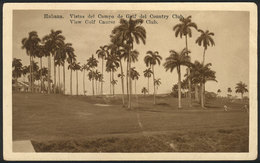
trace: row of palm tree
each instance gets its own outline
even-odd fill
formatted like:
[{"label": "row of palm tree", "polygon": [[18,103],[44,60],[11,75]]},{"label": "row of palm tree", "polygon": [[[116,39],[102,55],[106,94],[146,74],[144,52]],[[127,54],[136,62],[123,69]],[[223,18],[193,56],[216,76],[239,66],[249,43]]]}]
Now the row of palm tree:
[{"label": "row of palm tree", "polygon": [[[247,85],[241,81],[240,82],[236,84],[235,91],[235,93],[240,93],[241,95],[241,99],[245,98],[244,97],[243,94],[244,96],[244,93],[248,92]],[[230,87],[228,87],[227,92],[228,92],[228,96],[231,96],[232,90]],[[217,91],[218,94],[222,92],[221,91],[219,88]]]}]

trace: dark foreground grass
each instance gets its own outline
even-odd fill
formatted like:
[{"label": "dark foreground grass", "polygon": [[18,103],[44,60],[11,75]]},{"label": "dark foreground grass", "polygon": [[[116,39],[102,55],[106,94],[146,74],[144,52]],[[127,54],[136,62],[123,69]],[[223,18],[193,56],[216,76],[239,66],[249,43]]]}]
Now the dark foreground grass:
[{"label": "dark foreground grass", "polygon": [[37,152],[232,152],[248,152],[248,132],[246,128],[242,128],[238,129],[222,129],[206,131],[181,132],[173,133],[149,135],[146,134],[122,136],[110,136],[99,138],[92,138],[77,140],[36,141],[32,141],[34,147]]},{"label": "dark foreground grass", "polygon": [[[188,103],[183,98],[183,110],[177,110],[177,99],[165,96],[157,98],[157,105],[152,104],[152,96],[145,96],[133,97],[134,110],[127,110],[121,106],[121,100],[120,96],[112,97],[93,97],[52,95],[21,93],[13,93],[13,140],[31,140],[37,152],[143,152],[165,152],[169,151],[184,152],[244,152],[248,151],[248,132],[249,118],[248,113],[242,111],[243,103],[233,103],[220,99],[216,99],[207,103],[208,109],[204,110],[194,103],[194,107],[188,109]],[[223,111],[223,103],[232,108],[227,112]],[[108,106],[99,106],[94,104],[108,104]]]}]

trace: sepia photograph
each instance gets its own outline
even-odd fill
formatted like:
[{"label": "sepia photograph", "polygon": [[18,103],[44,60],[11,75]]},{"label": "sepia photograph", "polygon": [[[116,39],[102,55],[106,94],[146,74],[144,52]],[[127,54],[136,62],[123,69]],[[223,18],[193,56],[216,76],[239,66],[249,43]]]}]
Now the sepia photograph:
[{"label": "sepia photograph", "polygon": [[173,160],[228,159],[257,159],[257,50],[256,7],[253,3],[224,5],[207,3],[200,6],[196,4],[157,4],[128,4],[62,4],[58,7],[54,4],[28,4],[5,4],[4,9],[4,61],[4,95],[4,156],[11,160],[69,160],[74,158],[81,160]]}]

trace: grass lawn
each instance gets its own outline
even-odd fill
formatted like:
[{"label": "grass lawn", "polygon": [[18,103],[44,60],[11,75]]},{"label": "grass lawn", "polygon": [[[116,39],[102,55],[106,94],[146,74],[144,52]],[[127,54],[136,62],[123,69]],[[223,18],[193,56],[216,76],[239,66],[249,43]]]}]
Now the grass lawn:
[{"label": "grass lawn", "polygon": [[[127,110],[121,106],[121,96],[110,97],[70,96],[21,93],[13,93],[13,140],[31,140],[36,151],[41,152],[148,152],[233,152],[248,152],[248,133],[249,119],[248,112],[242,112],[243,102],[228,102],[222,99],[209,100],[207,104],[208,110],[203,110],[195,102],[193,108],[189,108],[185,98],[183,101],[183,109],[177,110],[177,99],[169,96],[157,98],[157,105],[152,104],[153,96],[133,96],[133,110]],[[232,108],[227,112],[223,111],[223,104]],[[105,105],[95,105],[97,104],[107,104]]]}]

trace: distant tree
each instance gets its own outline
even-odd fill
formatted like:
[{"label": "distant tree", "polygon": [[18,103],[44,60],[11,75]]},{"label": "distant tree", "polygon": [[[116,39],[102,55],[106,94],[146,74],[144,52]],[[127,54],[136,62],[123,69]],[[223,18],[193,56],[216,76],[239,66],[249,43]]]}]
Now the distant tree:
[{"label": "distant tree", "polygon": [[[101,58],[102,62],[101,60],[102,64],[102,77],[103,75],[103,70],[104,60],[108,55],[109,54],[108,50],[108,46],[106,45],[102,46],[99,47],[101,48],[97,50],[96,53],[98,56],[98,58]],[[101,82],[101,94],[103,94],[103,82]]]},{"label": "distant tree", "polygon": [[143,87],[141,91],[144,95],[147,95],[145,94],[149,92],[148,91],[146,87]]},{"label": "distant tree", "polygon": [[151,76],[153,72],[152,72],[151,68],[146,69],[145,71],[143,71],[145,79],[146,78],[148,78],[148,87],[147,85],[148,91],[148,95],[149,93],[149,79]]},{"label": "distant tree", "polygon": [[94,78],[95,80],[94,71],[95,73],[94,69],[98,66],[98,61],[94,56],[92,53],[92,57],[91,57],[87,60],[87,64],[91,70],[89,74],[89,77],[92,81],[92,85],[93,97],[95,95],[94,86]]},{"label": "distant tree", "polygon": [[241,93],[241,99],[243,99],[243,94],[247,92],[248,92],[247,85],[241,81],[238,83],[237,82],[235,89],[236,89],[235,92],[237,93]]},{"label": "distant tree", "polygon": [[21,59],[13,58],[12,65],[13,70],[12,71],[12,76],[16,81],[20,76],[21,78],[21,76],[23,72],[23,66],[21,62]]},{"label": "distant tree", "polygon": [[218,88],[217,93],[220,94],[221,92],[220,88],[219,90]]},{"label": "distant tree", "polygon": [[156,52],[148,51],[147,50],[147,54],[149,55],[145,56],[144,61],[147,67],[153,68],[152,69],[153,78],[154,94],[153,92],[154,96],[154,104],[156,104],[155,95],[155,74],[154,67],[156,64],[160,65],[162,58],[159,54],[159,52],[155,51]]},{"label": "distant tree", "polygon": [[233,90],[229,87],[227,91],[229,96],[231,96],[232,91]]},{"label": "distant tree", "polygon": [[157,92],[158,90],[158,88],[161,84],[161,79],[159,78],[157,79],[155,79],[154,83],[156,87]]},{"label": "distant tree", "polygon": [[139,73],[135,68],[136,67],[132,67],[130,73],[131,79],[135,81],[135,96],[136,94],[136,82],[139,78],[140,74]]}]

